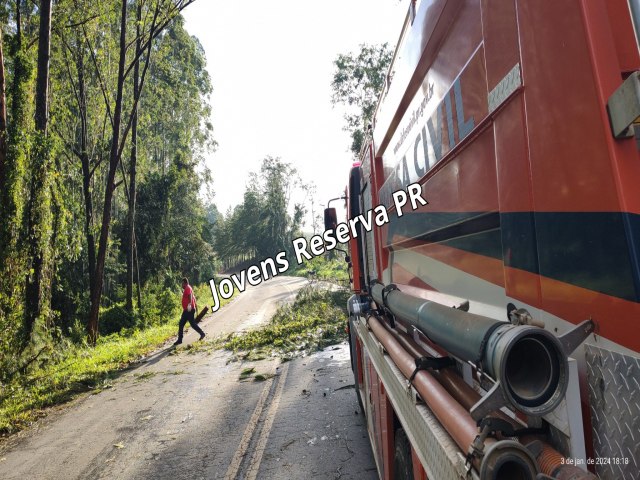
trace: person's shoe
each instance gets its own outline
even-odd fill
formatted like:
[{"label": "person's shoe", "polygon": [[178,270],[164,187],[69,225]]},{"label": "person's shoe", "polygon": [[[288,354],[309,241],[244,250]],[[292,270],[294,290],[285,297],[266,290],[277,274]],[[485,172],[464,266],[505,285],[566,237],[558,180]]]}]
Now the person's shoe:
[{"label": "person's shoe", "polygon": [[179,340],[175,342],[174,341],[173,346],[177,346],[183,343],[181,342],[183,341]]},{"label": "person's shoe", "polygon": [[203,340],[205,338],[206,334],[204,333],[203,332],[200,336],[199,340]]}]

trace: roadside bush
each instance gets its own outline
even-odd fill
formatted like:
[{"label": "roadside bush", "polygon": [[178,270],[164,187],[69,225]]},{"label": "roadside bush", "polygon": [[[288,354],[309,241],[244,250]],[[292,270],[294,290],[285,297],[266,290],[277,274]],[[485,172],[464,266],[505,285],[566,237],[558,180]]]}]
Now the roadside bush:
[{"label": "roadside bush", "polygon": [[141,327],[163,324],[168,322],[180,315],[180,304],[181,294],[178,288],[174,290],[155,285],[145,289],[144,296],[143,295],[141,312],[142,316]]},{"label": "roadside bush", "polygon": [[346,287],[348,285],[349,277],[347,268],[347,264],[344,260],[344,256],[338,253],[338,258],[329,259],[327,255],[323,255],[314,257],[310,260],[306,261],[295,270],[293,274],[325,281],[336,283]]},{"label": "roadside bush", "polygon": [[213,299],[210,287],[208,283],[204,283],[193,287],[195,296],[197,301],[198,309],[201,310],[207,305],[211,305]]},{"label": "roadside bush", "polygon": [[123,302],[111,306],[101,311],[100,320],[100,335],[108,335],[112,333],[119,333],[125,330],[145,329],[151,326],[166,324],[179,317],[181,311],[180,306],[181,292],[177,289],[171,289],[155,284],[145,286],[142,298],[142,307],[132,315],[128,313]]},{"label": "roadside bush", "polygon": [[0,388],[2,383],[10,378],[13,372],[18,370],[20,363],[20,356],[18,352],[22,310],[12,298],[4,297],[0,291]]},{"label": "roadside bush", "polygon": [[130,315],[122,304],[116,304],[101,311],[100,316],[99,330],[101,335],[108,335],[112,333],[117,333],[124,329],[129,329],[135,327],[137,322],[136,314]]},{"label": "roadside bush", "polygon": [[68,327],[67,335],[70,340],[73,344],[80,345],[85,345],[87,340],[87,334],[86,327],[79,319],[75,319],[72,325]]}]

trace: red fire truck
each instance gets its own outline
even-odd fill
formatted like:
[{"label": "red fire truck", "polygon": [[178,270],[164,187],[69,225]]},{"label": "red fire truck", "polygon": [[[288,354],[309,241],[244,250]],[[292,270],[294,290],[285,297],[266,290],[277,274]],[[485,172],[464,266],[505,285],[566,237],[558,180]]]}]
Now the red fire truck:
[{"label": "red fire truck", "polygon": [[[640,1],[626,0],[412,0],[361,161],[349,174],[347,215],[352,219],[378,205],[389,207],[390,222],[369,232],[361,228],[350,242],[354,294],[349,301],[350,346],[357,394],[364,409],[380,478],[442,479],[466,478],[497,479],[569,478],[640,479],[640,128],[633,125],[640,117],[640,58],[638,44]],[[395,216],[391,194],[417,182],[428,204]]]}]

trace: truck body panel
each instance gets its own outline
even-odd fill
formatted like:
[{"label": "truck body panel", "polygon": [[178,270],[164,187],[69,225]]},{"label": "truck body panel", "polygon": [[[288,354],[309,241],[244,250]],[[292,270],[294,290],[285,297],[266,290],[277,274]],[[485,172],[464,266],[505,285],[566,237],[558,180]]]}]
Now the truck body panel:
[{"label": "truck body panel", "polygon": [[[390,208],[390,223],[350,240],[351,256],[358,259],[356,293],[369,299],[373,282],[392,285],[413,296],[453,306],[467,305],[468,312],[507,322],[512,307],[525,310],[557,337],[571,331],[582,321],[592,318],[597,331],[571,354],[577,363],[571,375],[576,386],[557,412],[543,417],[553,430],[566,432],[550,441],[565,456],[580,454],[586,468],[588,459],[618,458],[618,464],[588,464],[602,478],[638,478],[640,454],[640,403],[640,209],[640,158],[636,137],[614,138],[606,103],[629,75],[640,69],[640,55],[627,0],[540,0],[421,0],[407,18],[375,116],[373,134],[360,160],[358,191],[349,190],[349,203],[360,202],[360,212],[381,204]],[[379,373],[384,364],[372,359],[365,314],[356,315],[358,359],[367,373],[360,385],[363,401],[377,412],[378,424],[370,424],[381,476],[391,478],[386,452],[391,448],[388,415],[395,417],[411,441],[417,479],[425,472],[431,478],[429,462],[417,436],[425,427],[408,424],[412,421],[427,422],[424,417],[407,421],[406,405],[397,398],[394,375]],[[393,210],[392,193],[418,182],[428,204],[398,216]],[[462,475],[455,454],[448,461],[453,475]],[[582,431],[570,417],[582,410]],[[429,345],[436,355],[448,354],[438,345]],[[480,387],[467,370],[468,384]],[[387,419],[381,423],[380,409],[384,409]],[[390,313],[374,303],[380,314]],[[515,418],[529,422],[516,411]],[[607,419],[620,418],[615,426]]]}]

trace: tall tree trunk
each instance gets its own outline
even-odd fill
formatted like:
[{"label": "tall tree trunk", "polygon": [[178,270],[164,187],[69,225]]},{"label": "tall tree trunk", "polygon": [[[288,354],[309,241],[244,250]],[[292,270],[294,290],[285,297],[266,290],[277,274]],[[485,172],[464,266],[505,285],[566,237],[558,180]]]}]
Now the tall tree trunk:
[{"label": "tall tree trunk", "polygon": [[[129,313],[133,313],[133,299],[134,265],[135,225],[136,193],[137,143],[138,111],[138,106],[136,106],[133,115],[131,130],[131,136],[132,142],[131,151],[129,192],[128,217],[127,260],[126,299],[126,307]],[[136,14],[136,57],[139,57],[141,50],[141,34],[140,29],[142,13],[142,5],[138,3]],[[135,61],[133,75],[133,91],[134,99],[138,99],[140,94],[139,77],[139,58]],[[140,297],[139,290],[138,284],[138,297]],[[140,302],[138,302],[138,309],[140,306]]]},{"label": "tall tree trunk", "polygon": [[139,260],[137,248],[137,240],[134,234],[134,248],[136,268],[137,282],[137,296],[138,304],[139,308],[142,305],[141,294],[140,271],[139,266]]},{"label": "tall tree trunk", "polygon": [[0,190],[4,190],[5,186],[5,165],[7,153],[6,133],[7,127],[6,104],[6,96],[5,92],[6,88],[4,64],[3,44],[2,33],[0,28]]},{"label": "tall tree trunk", "polygon": [[80,50],[76,63],[78,82],[78,103],[80,119],[79,146],[79,155],[81,163],[83,179],[83,191],[85,207],[85,234],[87,243],[88,257],[88,267],[90,292],[93,291],[95,281],[96,251],[95,238],[93,232],[93,222],[94,216],[91,192],[91,178],[92,174],[89,161],[88,132],[88,121],[86,84],[84,68],[84,51]]},{"label": "tall tree trunk", "polygon": [[37,67],[35,125],[37,131],[46,134],[48,121],[48,89],[49,77],[50,55],[51,33],[52,0],[41,0],[40,5],[40,20],[39,31],[38,60]]},{"label": "tall tree trunk", "polygon": [[121,18],[119,47],[120,47],[116,98],[113,115],[112,137],[105,197],[95,274],[95,282],[91,294],[91,304],[88,328],[89,339],[92,344],[97,340],[99,323],[99,310],[104,278],[104,270],[111,218],[111,211],[115,186],[115,177],[120,158],[119,151],[123,96],[123,89],[125,77],[127,6],[127,0],[122,0],[121,9]]},{"label": "tall tree trunk", "polygon": [[27,229],[28,259],[32,262],[30,271],[26,279],[24,325],[25,341],[29,339],[37,319],[47,311],[49,300],[48,288],[44,281],[48,269],[52,221],[51,216],[50,165],[51,155],[47,136],[48,114],[48,92],[50,53],[52,0],[40,0],[40,16],[35,111],[36,138],[31,161],[33,170],[30,188],[30,194],[26,213]]}]

